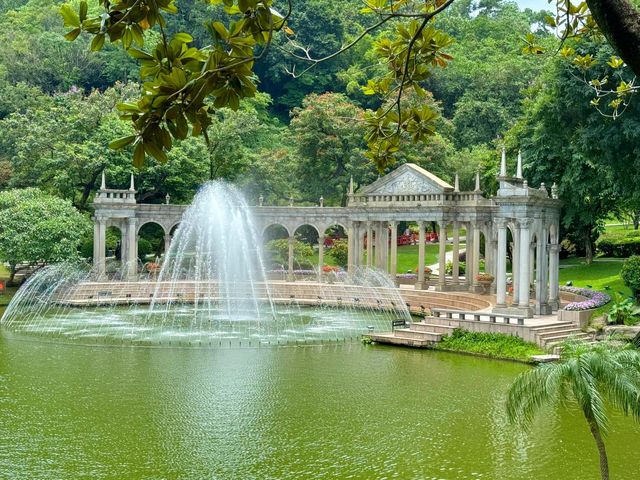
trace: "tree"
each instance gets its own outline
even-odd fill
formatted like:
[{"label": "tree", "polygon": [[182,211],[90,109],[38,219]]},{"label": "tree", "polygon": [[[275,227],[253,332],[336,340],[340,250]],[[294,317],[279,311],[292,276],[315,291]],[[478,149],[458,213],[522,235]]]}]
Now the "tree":
[{"label": "tree", "polygon": [[38,264],[59,262],[78,258],[78,248],[84,236],[90,232],[91,225],[88,218],[79,213],[69,202],[46,194],[36,189],[0,191],[0,258],[9,264],[10,275],[9,284],[13,283],[17,271],[22,265],[31,266]]},{"label": "tree", "polygon": [[293,109],[290,130],[296,146],[299,159],[296,175],[308,196],[307,201],[317,202],[322,195],[328,204],[344,204],[348,190],[350,176],[354,176],[356,182],[371,180],[374,172],[364,154],[366,147],[364,140],[364,112],[352,103],[342,94],[327,93],[320,95],[312,94],[304,99],[302,108]]},{"label": "tree", "polygon": [[[595,110],[589,107],[590,88],[574,75],[571,66],[559,59],[553,57],[525,101],[523,117],[506,136],[507,146],[522,147],[525,166],[525,174],[531,185],[557,183],[560,199],[564,202],[562,226],[576,237],[571,240],[582,246],[589,263],[593,254],[593,245],[608,215],[617,211],[623,198],[637,198],[637,179],[640,172],[640,163],[637,158],[636,147],[640,137],[640,105],[631,105],[624,116],[615,120],[603,117]],[[589,42],[584,40],[580,47],[585,55],[591,55],[595,58],[609,58],[611,48],[603,42]]]},{"label": "tree", "polygon": [[617,346],[607,342],[600,342],[594,345],[569,340],[562,347],[560,361],[541,365],[518,376],[508,391],[507,410],[509,419],[514,422],[520,422],[526,426],[530,424],[540,409],[547,404],[575,405],[579,408],[586,420],[599,452],[600,469],[602,480],[609,480],[608,460],[603,436],[607,433],[608,423],[606,402],[640,421],[640,352],[633,345]]}]

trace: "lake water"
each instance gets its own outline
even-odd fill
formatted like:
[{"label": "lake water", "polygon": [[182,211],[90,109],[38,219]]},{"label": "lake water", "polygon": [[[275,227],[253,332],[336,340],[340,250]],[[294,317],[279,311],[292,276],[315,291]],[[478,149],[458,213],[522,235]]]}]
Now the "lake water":
[{"label": "lake water", "polygon": [[[99,347],[48,343],[29,340],[0,330],[0,479],[334,479],[575,479],[598,478],[597,452],[582,416],[547,409],[527,434],[507,423],[504,410],[505,392],[515,376],[530,366],[439,352],[350,344],[337,346],[228,349]],[[640,428],[630,420],[613,414],[612,428],[607,438],[613,480],[637,478],[640,471]]]}]

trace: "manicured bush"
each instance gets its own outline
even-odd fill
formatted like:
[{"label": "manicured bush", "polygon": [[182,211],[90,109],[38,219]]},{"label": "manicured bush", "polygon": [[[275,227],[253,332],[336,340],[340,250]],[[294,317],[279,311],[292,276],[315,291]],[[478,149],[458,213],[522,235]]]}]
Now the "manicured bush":
[{"label": "manicured bush", "polygon": [[620,274],[626,286],[630,288],[636,299],[640,300],[640,256],[634,255],[624,261]]},{"label": "manicured bush", "polygon": [[604,234],[600,236],[596,243],[596,247],[603,255],[612,257],[625,258],[634,255],[640,255],[640,231],[633,230],[625,233],[616,233]]}]

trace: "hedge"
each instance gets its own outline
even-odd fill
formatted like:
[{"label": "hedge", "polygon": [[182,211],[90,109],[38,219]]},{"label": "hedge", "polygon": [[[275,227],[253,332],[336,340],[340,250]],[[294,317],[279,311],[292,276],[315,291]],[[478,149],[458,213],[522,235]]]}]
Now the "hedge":
[{"label": "hedge", "polygon": [[606,256],[612,257],[625,258],[634,255],[640,255],[640,231],[634,231],[636,230],[623,234],[602,234],[596,243],[596,248]]}]

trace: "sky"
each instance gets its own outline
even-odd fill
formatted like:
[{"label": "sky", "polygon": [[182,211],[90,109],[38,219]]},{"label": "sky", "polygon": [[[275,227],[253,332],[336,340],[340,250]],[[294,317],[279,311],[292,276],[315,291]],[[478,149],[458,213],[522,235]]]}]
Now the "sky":
[{"label": "sky", "polygon": [[546,0],[516,0],[521,9],[530,8],[534,10],[540,10],[545,9],[550,10],[556,4],[551,4]]}]

